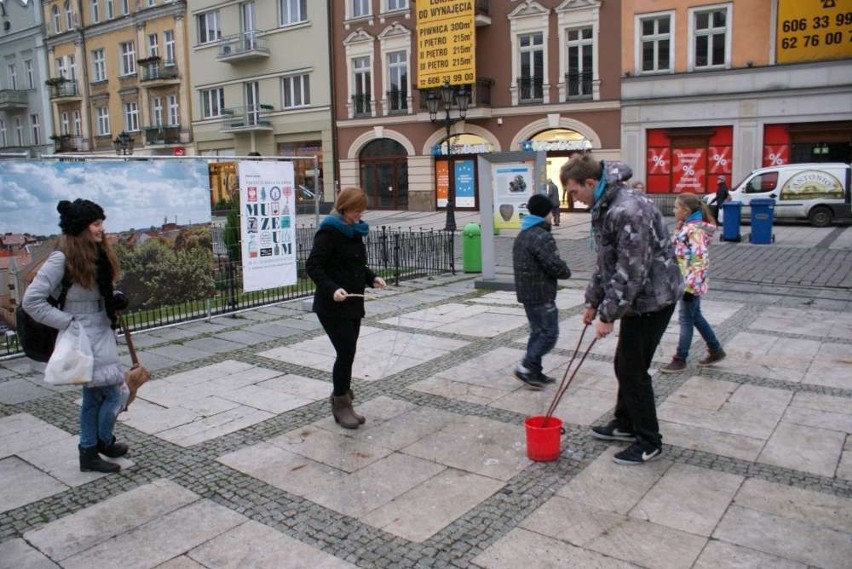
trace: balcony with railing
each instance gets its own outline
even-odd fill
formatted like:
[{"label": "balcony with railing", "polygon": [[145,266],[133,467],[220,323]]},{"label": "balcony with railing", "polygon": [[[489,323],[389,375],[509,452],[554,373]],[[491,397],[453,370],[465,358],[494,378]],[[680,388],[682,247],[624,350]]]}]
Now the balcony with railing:
[{"label": "balcony with railing", "polygon": [[406,90],[402,89],[393,89],[386,92],[386,110],[388,114],[404,114],[408,113],[409,106],[408,103],[408,94]]},{"label": "balcony with railing", "polygon": [[83,98],[76,80],[69,80],[67,79],[63,81],[59,81],[49,84],[50,88],[50,95],[51,99],[70,98]]},{"label": "balcony with railing", "polygon": [[155,61],[150,61],[144,62],[140,59],[141,77],[141,81],[145,87],[153,87],[176,84],[180,83],[178,69],[174,61],[162,61],[158,59]]},{"label": "balcony with railing", "polygon": [[159,145],[180,144],[180,133],[181,129],[180,125],[156,125],[154,126],[147,126],[142,129],[144,133],[146,145]]},{"label": "balcony with railing", "polygon": [[565,74],[566,94],[566,99],[591,98],[593,94],[593,90],[592,72],[572,72]]},{"label": "balcony with railing", "polygon": [[63,134],[61,135],[55,135],[51,136],[54,143],[54,152],[57,153],[78,152],[83,150],[82,141],[82,137],[69,134]]},{"label": "balcony with railing", "polygon": [[520,104],[543,103],[543,77],[522,76],[517,78],[518,102]]},{"label": "balcony with railing", "polygon": [[363,118],[372,116],[372,105],[371,96],[368,94],[359,93],[351,96],[352,106],[352,113],[355,118]]},{"label": "balcony with railing", "polygon": [[26,109],[28,105],[29,95],[28,91],[9,89],[2,89],[0,92],[0,109],[5,111]]},{"label": "balcony with railing", "polygon": [[[491,107],[491,89],[494,84],[494,80],[486,77],[479,77],[474,84],[470,85],[471,93],[471,97],[468,109],[483,108]],[[427,111],[427,106],[426,102],[428,95],[428,90],[421,90],[419,97],[420,100],[419,107],[421,111]],[[476,116],[476,112],[468,114],[473,118],[482,118]]]},{"label": "balcony with railing", "polygon": [[236,132],[269,131],[273,129],[271,122],[265,117],[275,109],[272,105],[261,104],[257,105],[231,108],[222,109],[222,115],[226,118],[221,132]]},{"label": "balcony with railing", "polygon": [[223,62],[236,63],[258,59],[267,59],[270,55],[270,50],[268,46],[268,41],[260,36],[263,32],[255,30],[224,38],[219,44],[217,59]]}]

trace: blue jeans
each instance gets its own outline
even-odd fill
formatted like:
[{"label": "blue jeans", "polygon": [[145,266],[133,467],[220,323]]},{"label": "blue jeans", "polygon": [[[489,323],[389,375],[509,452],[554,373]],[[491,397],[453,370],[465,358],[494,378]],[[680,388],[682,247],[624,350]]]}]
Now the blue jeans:
[{"label": "blue jeans", "polygon": [[80,417],[80,447],[85,448],[95,447],[99,439],[103,442],[108,444],[112,442],[114,426],[120,409],[122,399],[120,385],[96,387],[83,387],[83,396]]},{"label": "blue jeans", "polygon": [[693,336],[693,328],[697,329],[710,350],[717,350],[721,349],[721,345],[710,325],[706,320],[701,312],[701,304],[700,297],[696,296],[692,301],[680,301],[679,317],[680,329],[679,340],[677,350],[677,357],[681,359],[686,360],[688,356]]},{"label": "blue jeans", "polygon": [[528,319],[530,330],[530,335],[527,345],[526,353],[522,363],[525,368],[536,373],[542,373],[542,359],[544,355],[551,351],[556,344],[559,334],[559,317],[558,310],[554,302],[540,304],[523,304]]}]

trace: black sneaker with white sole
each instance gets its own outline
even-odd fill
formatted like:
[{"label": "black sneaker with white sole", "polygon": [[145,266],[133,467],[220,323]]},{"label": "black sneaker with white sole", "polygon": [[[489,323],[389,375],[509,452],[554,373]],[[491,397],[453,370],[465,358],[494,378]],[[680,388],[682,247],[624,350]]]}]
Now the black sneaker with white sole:
[{"label": "black sneaker with white sole", "polygon": [[539,378],[543,383],[548,384],[552,384],[556,382],[558,380],[554,377],[548,376],[543,373],[539,374]]},{"label": "black sneaker with white sole", "polygon": [[640,465],[657,459],[661,457],[662,452],[662,448],[646,448],[637,442],[633,444],[626,449],[618,453],[613,456],[613,461],[618,464],[625,465]]},{"label": "black sneaker with white sole", "polygon": [[529,389],[536,390],[542,390],[546,384],[539,376],[540,374],[536,372],[526,370],[519,366],[514,369],[514,377],[524,383]]},{"label": "black sneaker with white sole", "polygon": [[636,440],[635,434],[631,431],[626,429],[620,429],[616,421],[611,421],[610,423],[604,426],[595,426],[591,427],[591,432],[592,436],[601,440],[629,442],[635,442]]}]

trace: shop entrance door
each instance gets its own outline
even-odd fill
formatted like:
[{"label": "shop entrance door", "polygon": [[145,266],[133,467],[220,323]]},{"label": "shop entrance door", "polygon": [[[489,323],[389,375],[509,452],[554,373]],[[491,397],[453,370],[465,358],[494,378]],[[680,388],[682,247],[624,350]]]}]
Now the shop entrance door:
[{"label": "shop entrance door", "polygon": [[408,210],[408,188],[407,155],[403,146],[391,139],[380,139],[371,142],[363,149],[360,155],[360,177],[361,185],[368,197],[368,207],[372,209],[389,209]]}]

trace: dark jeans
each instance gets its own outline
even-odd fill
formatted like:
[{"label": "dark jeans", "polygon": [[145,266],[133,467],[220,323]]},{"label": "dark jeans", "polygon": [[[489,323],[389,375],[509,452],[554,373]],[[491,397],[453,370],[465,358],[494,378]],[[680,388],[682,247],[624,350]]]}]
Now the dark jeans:
[{"label": "dark jeans", "polygon": [[553,302],[541,304],[523,304],[528,319],[530,330],[530,335],[527,345],[526,353],[522,363],[525,368],[536,373],[542,373],[542,357],[552,350],[558,340],[559,330],[559,317],[557,308]]},{"label": "dark jeans", "polygon": [[618,392],[615,413],[615,419],[621,428],[634,432],[638,441],[647,450],[661,447],[662,442],[656,412],[652,379],[648,372],[655,351],[670,321],[675,305],[673,304],[656,312],[623,318],[621,322],[618,343],[615,356],[614,368],[618,383]]},{"label": "dark jeans", "polygon": [[685,361],[688,356],[692,341],[693,335],[693,329],[697,329],[711,351],[717,351],[721,349],[721,345],[712,328],[703,315],[701,311],[701,296],[696,296],[693,300],[689,301],[680,300],[680,305],[679,316],[680,332],[677,350],[677,356]]},{"label": "dark jeans", "polygon": [[350,389],[353,363],[356,354],[357,342],[359,336],[361,320],[323,317],[319,315],[318,319],[329,338],[336,352],[336,357],[332,372],[333,386],[333,395],[342,396]]}]

